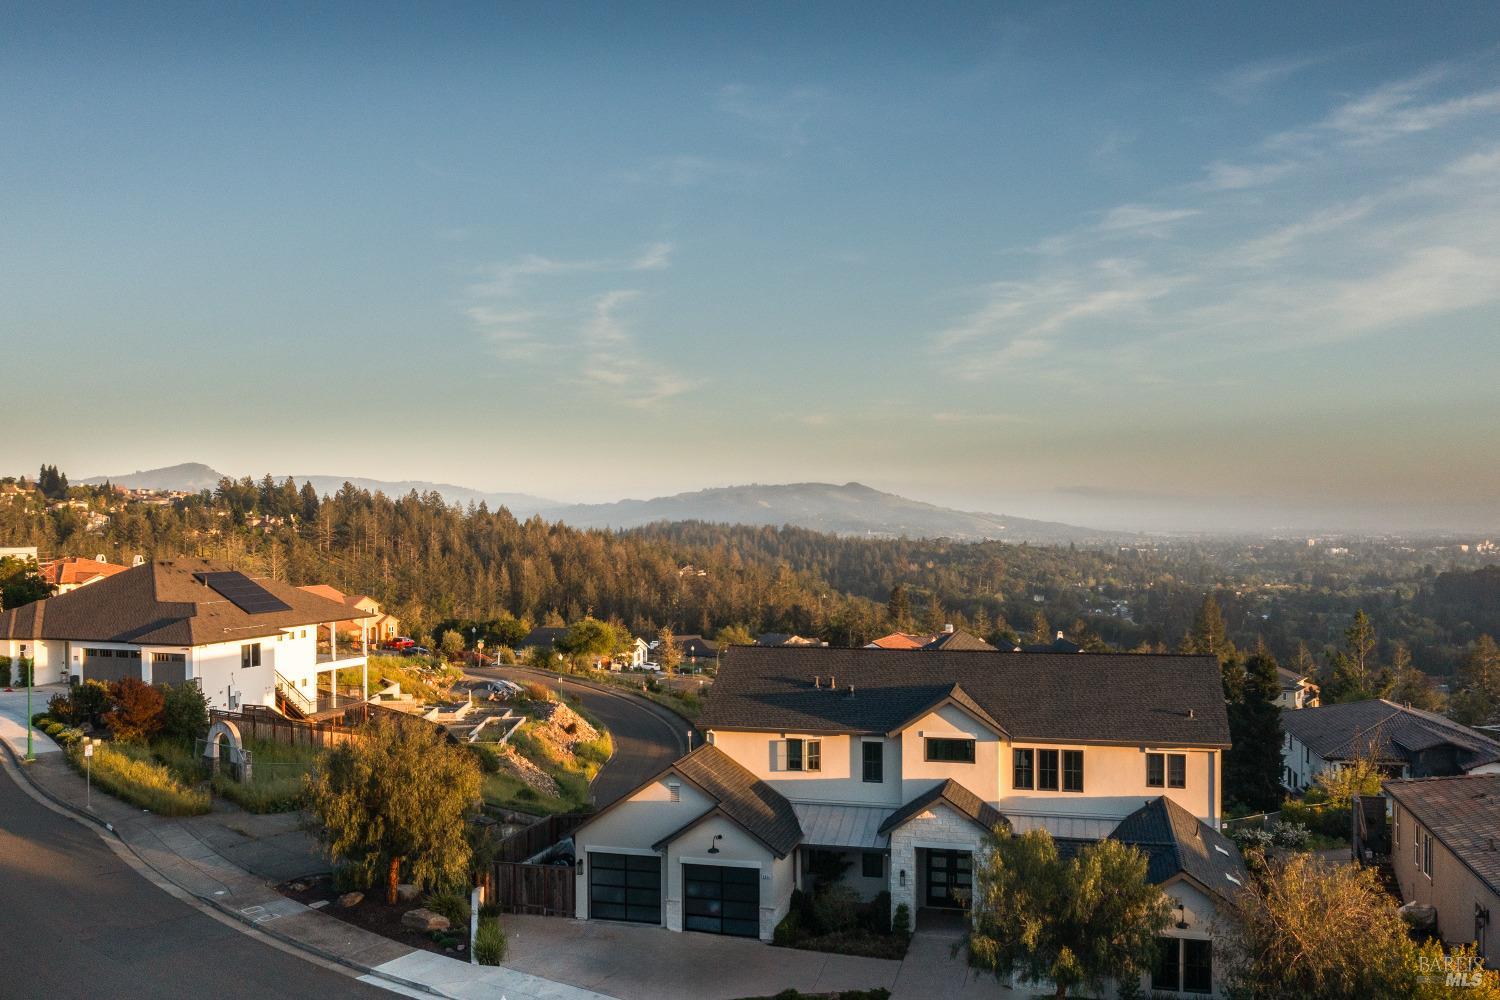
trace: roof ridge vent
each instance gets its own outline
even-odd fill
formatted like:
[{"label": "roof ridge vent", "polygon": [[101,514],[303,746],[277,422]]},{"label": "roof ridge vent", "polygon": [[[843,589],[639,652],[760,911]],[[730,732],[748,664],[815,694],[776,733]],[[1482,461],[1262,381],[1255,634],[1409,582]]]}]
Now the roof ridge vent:
[{"label": "roof ridge vent", "polygon": [[855,694],[855,688],[853,684],[848,685],[846,697],[853,698]]},{"label": "roof ridge vent", "polygon": [[1195,709],[1191,707],[1187,709],[1187,719],[1195,719]]}]

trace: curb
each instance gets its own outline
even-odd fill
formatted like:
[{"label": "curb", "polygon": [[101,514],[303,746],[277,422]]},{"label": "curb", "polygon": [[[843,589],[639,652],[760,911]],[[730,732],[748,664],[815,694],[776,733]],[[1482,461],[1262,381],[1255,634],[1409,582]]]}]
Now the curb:
[{"label": "curb", "polygon": [[386,973],[294,938],[255,921],[219,900],[186,889],[166,876],[147,861],[104,819],[61,798],[42,786],[29,774],[24,762],[5,741],[0,740],[11,762],[30,788],[76,819],[94,824],[106,831],[137,860],[140,865],[154,873],[158,878],[187,897],[214,910],[261,934],[278,941],[294,951],[306,953],[322,961],[386,981],[406,989],[449,1000],[453,1000],[452,995],[423,984]]}]

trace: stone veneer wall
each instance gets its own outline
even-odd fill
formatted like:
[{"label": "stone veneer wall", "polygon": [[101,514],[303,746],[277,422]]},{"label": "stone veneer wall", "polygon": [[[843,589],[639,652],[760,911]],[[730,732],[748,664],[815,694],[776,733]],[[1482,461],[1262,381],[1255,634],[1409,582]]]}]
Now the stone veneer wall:
[{"label": "stone veneer wall", "polygon": [[[917,897],[919,878],[916,852],[920,848],[968,851],[974,855],[974,867],[978,867],[984,835],[979,825],[945,805],[937,805],[913,817],[890,834],[890,888],[893,909],[903,903],[907,905],[911,914],[912,928],[916,929],[919,905]],[[899,874],[904,869],[907,874],[907,884],[902,888]]]}]

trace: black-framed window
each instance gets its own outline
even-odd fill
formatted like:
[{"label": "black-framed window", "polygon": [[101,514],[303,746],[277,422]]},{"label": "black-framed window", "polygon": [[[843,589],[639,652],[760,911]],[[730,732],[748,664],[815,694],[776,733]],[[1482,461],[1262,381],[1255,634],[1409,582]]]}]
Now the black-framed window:
[{"label": "black-framed window", "polygon": [[786,771],[821,771],[821,740],[792,738],[786,741]]},{"label": "black-framed window", "polygon": [[1146,787],[1159,788],[1165,787],[1166,774],[1165,755],[1161,753],[1147,753],[1146,758]]},{"label": "black-framed window", "polygon": [[1151,985],[1153,991],[1174,993],[1207,994],[1212,992],[1212,942],[1207,940],[1162,937],[1157,939],[1157,960],[1152,972]]},{"label": "black-framed window", "polygon": [[1169,788],[1186,788],[1186,754],[1168,754],[1167,759],[1167,783]]},{"label": "black-framed window", "polygon": [[1082,750],[1063,750],[1062,755],[1062,790],[1070,792],[1084,792],[1084,755]]},{"label": "black-framed window", "polygon": [[884,878],[884,855],[879,852],[862,852],[862,876],[868,878]]},{"label": "black-framed window", "polygon": [[1013,750],[1013,779],[1012,786],[1016,789],[1033,789],[1035,785],[1035,750],[1028,748],[1018,748]]},{"label": "black-framed window", "polygon": [[975,759],[975,740],[966,738],[934,738],[925,738],[925,759],[929,762],[973,763]]},{"label": "black-framed window", "polygon": [[883,743],[874,741],[863,741],[862,746],[862,781],[872,783],[883,783],[883,763],[884,747]]},{"label": "black-framed window", "polygon": [[241,668],[247,670],[261,665],[261,643],[251,643],[241,646]]},{"label": "black-framed window", "polygon": [[1037,790],[1059,790],[1059,752],[1054,749],[1037,750]]},{"label": "black-framed window", "polygon": [[1207,994],[1212,992],[1212,942],[1208,940],[1194,939],[1183,939],[1182,944],[1183,955],[1182,968],[1182,991],[1186,993],[1199,994]]}]

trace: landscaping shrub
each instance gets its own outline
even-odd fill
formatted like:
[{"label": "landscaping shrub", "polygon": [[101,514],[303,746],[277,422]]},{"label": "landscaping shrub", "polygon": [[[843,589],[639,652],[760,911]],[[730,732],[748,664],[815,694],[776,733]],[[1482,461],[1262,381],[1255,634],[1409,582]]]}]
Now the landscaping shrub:
[{"label": "landscaping shrub", "polygon": [[834,884],[820,889],[813,896],[813,911],[817,928],[823,934],[831,934],[854,929],[859,919],[860,901],[855,891],[846,886]]},{"label": "landscaping shrub", "polygon": [[56,737],[65,727],[62,722],[53,721],[49,721],[44,728],[44,732],[50,737]]},{"label": "landscaping shrub", "polygon": [[440,891],[427,894],[424,903],[425,907],[448,918],[453,927],[467,927],[471,913],[470,902],[465,894],[455,891]]},{"label": "landscaping shrub", "polygon": [[54,739],[65,748],[70,746],[84,738],[84,734],[80,729],[69,727],[62,730]]},{"label": "landscaping shrub", "polygon": [[209,724],[208,706],[204,695],[196,684],[185,683],[175,686],[167,686],[163,691],[163,704],[161,716],[161,731],[164,736],[189,742],[201,738],[206,734]]},{"label": "landscaping shrub", "polygon": [[260,814],[290,812],[300,808],[304,800],[307,776],[314,767],[321,752],[317,748],[291,745],[262,740],[248,740],[245,746],[252,763],[252,782],[240,783],[227,769],[213,776],[212,787],[215,793],[235,803],[250,812]]},{"label": "landscaping shrub", "polygon": [[364,891],[370,888],[357,866],[347,865],[336,865],[333,869],[331,879],[334,890],[340,894],[354,891]]},{"label": "landscaping shrub", "polygon": [[795,946],[803,937],[803,920],[801,910],[794,905],[776,926],[773,932],[773,944],[785,947]]},{"label": "landscaping shrub", "polygon": [[11,685],[12,665],[11,657],[0,655],[0,687],[7,687]]},{"label": "landscaping shrub", "polygon": [[1289,799],[1282,804],[1281,821],[1288,823],[1301,824],[1313,832],[1347,841],[1351,833],[1352,813],[1350,808],[1312,801]]},{"label": "landscaping shrub", "polygon": [[1282,821],[1278,821],[1273,826],[1270,833],[1273,842],[1276,846],[1298,850],[1305,849],[1308,845],[1311,835],[1310,830],[1304,824]]},{"label": "landscaping shrub", "polygon": [[48,722],[52,721],[46,712],[36,712],[31,717],[31,727],[40,729],[44,727]]},{"label": "landscaping shrub", "polygon": [[69,693],[61,692],[51,696],[48,701],[48,714],[55,720],[70,724],[78,721],[75,707]]},{"label": "landscaping shrub", "polygon": [[[105,791],[129,803],[161,815],[172,816],[198,815],[209,811],[211,804],[208,792],[186,786],[174,778],[165,766],[148,759],[139,759],[107,744],[97,744],[92,760],[92,777],[95,784]],[[84,768],[81,744],[76,743],[66,751],[70,763],[80,771]]]},{"label": "landscaping shrub", "polygon": [[892,930],[893,934],[906,938],[910,936],[911,930],[910,910],[907,903],[903,903],[896,906],[892,919]]},{"label": "landscaping shrub", "polygon": [[162,692],[135,677],[126,677],[112,683],[108,689],[113,707],[103,718],[116,740],[145,742],[161,730],[164,699]]},{"label": "landscaping shrub", "polygon": [[556,692],[550,687],[534,681],[527,681],[522,683],[523,691],[528,699],[538,701],[557,701]]},{"label": "landscaping shrub", "polygon": [[482,965],[498,965],[504,960],[508,942],[497,918],[480,919],[473,944],[474,954],[477,962]]},{"label": "landscaping shrub", "polygon": [[13,675],[13,687],[24,687],[28,685],[29,679],[34,682],[34,662],[28,658],[18,658],[12,661]]},{"label": "landscaping shrub", "polygon": [[109,686],[97,680],[87,680],[71,689],[71,698],[75,715],[74,723],[101,726],[103,716],[110,706]]}]

